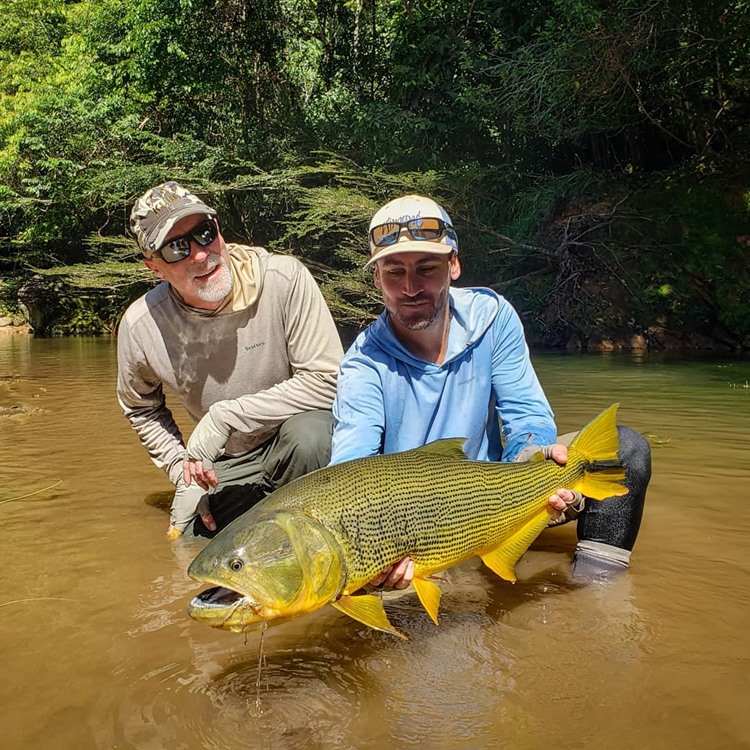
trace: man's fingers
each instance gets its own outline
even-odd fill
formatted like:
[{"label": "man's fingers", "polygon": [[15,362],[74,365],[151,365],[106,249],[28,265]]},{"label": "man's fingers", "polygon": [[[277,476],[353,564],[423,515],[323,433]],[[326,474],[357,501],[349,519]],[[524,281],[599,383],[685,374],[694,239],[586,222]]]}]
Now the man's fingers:
[{"label": "man's fingers", "polygon": [[369,582],[371,586],[377,587],[384,583],[388,577],[389,574],[392,568],[390,567],[378,575]]},{"label": "man's fingers", "polygon": [[561,444],[555,444],[551,446],[549,451],[550,455],[556,463],[563,465],[567,462],[568,455],[568,451],[567,447]]},{"label": "man's fingers", "polygon": [[558,492],[549,497],[549,504],[557,511],[564,511],[567,506],[566,502],[559,494],[563,490],[558,490]]},{"label": "man's fingers", "polygon": [[407,559],[404,572],[402,578],[394,584],[394,588],[401,590],[408,588],[412,581],[414,576],[414,563],[411,559]]},{"label": "man's fingers", "polygon": [[210,468],[203,469],[202,461],[194,459],[185,459],[183,463],[183,480],[186,486],[190,486],[193,481],[204,490],[207,490],[218,485],[218,478],[214,469]]},{"label": "man's fingers", "polygon": [[183,480],[187,486],[190,486],[192,480],[198,481],[199,478],[203,478],[203,471],[202,462],[198,460],[188,458],[183,461]]},{"label": "man's fingers", "polygon": [[370,586],[379,588],[381,587],[386,590],[394,588],[402,590],[406,588],[410,585],[414,575],[414,562],[409,558],[404,558],[385,570],[369,582]]},{"label": "man's fingers", "polygon": [[394,564],[391,568],[386,580],[386,585],[393,587],[402,579],[405,571],[408,560],[404,559]]},{"label": "man's fingers", "polygon": [[211,513],[209,512],[201,514],[201,518],[205,526],[211,531],[216,531],[217,525]]},{"label": "man's fingers", "polygon": [[393,565],[385,583],[390,587],[402,590],[408,587],[413,579],[414,571],[414,562],[409,558],[404,558]]},{"label": "man's fingers", "polygon": [[210,483],[205,479],[203,475],[196,474],[194,477],[194,480],[203,490],[208,491],[211,487]]}]

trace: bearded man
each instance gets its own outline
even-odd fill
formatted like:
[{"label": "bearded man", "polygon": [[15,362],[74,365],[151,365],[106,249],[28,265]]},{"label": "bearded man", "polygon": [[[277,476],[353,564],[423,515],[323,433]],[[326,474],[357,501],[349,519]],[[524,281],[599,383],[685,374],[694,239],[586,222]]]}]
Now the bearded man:
[{"label": "bearded man", "polygon": [[[410,450],[442,438],[465,437],[464,451],[469,459],[484,461],[524,461],[540,451],[562,464],[567,460],[567,448],[558,439],[553,414],[531,362],[521,321],[509,302],[488,288],[459,289],[450,286],[461,274],[456,232],[445,209],[430,198],[409,194],[385,204],[373,217],[368,234],[375,285],[381,292],[385,309],[379,319],[360,334],[341,362],[333,410],[335,419],[331,463],[379,454]],[[626,427],[618,427],[619,455],[627,470],[629,494],[587,506],[581,494],[562,488],[550,498],[550,506],[563,513],[553,522],[563,522],[577,517],[579,541],[574,557],[574,569],[580,574],[606,574],[626,570],[640,524],[650,472],[650,449],[645,438]],[[406,588],[414,571],[407,557],[374,581],[387,587]]]},{"label": "bearded man", "polygon": [[[216,211],[173,180],[149,189],[133,204],[129,228],[137,241],[147,266],[162,282],[128,307],[118,329],[118,400],[154,464],[166,472],[175,487],[168,536],[175,539],[183,534],[209,536],[278,487],[329,462],[332,419],[331,406],[335,392],[336,372],[343,353],[337,330],[319,289],[308,270],[292,256],[272,254],[260,247],[226,243],[220,230]],[[179,401],[196,424],[187,446],[167,404],[167,393]],[[214,483],[191,481],[189,455],[212,472]]]}]

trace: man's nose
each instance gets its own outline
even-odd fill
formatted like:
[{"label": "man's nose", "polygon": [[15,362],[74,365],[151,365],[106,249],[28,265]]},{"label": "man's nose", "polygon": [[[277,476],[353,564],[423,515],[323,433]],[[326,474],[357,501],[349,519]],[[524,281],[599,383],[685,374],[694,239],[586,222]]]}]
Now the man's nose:
[{"label": "man's nose", "polygon": [[190,244],[191,246],[191,254],[190,256],[191,260],[197,263],[203,263],[210,254],[210,246],[202,247],[195,242],[191,240]]},{"label": "man's nose", "polygon": [[421,282],[417,274],[413,271],[405,271],[403,283],[403,293],[409,296],[416,296],[423,290]]}]

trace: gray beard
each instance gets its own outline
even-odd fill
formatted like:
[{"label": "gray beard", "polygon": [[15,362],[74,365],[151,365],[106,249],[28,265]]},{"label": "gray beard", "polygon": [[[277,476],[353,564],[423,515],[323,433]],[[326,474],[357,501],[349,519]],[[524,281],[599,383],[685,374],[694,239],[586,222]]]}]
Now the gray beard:
[{"label": "gray beard", "polygon": [[204,302],[214,303],[222,300],[232,291],[232,277],[230,268],[227,263],[222,263],[219,276],[206,285],[202,285],[195,290],[196,296]]}]

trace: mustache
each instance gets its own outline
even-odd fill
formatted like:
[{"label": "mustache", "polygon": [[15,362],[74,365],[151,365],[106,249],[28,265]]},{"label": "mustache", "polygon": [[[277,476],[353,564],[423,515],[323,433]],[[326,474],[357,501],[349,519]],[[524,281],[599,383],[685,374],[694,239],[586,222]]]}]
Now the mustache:
[{"label": "mustache", "polygon": [[212,254],[207,257],[205,262],[199,267],[194,269],[194,277],[206,275],[213,271],[219,266],[223,265],[223,260],[219,254]]}]

